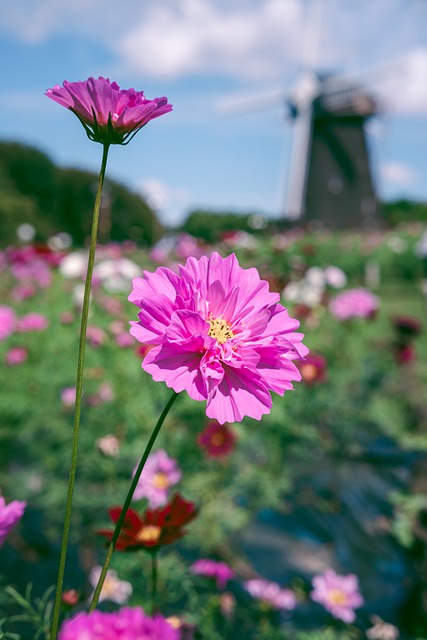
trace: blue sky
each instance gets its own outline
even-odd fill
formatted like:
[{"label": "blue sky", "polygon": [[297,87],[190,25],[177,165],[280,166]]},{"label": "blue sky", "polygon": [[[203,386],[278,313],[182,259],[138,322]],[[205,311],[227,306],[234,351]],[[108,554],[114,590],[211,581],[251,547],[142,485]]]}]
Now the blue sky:
[{"label": "blue sky", "polygon": [[[0,30],[1,79],[0,98],[0,138],[34,144],[60,164],[98,171],[101,146],[88,141],[76,117],[43,95],[46,89],[66,79],[72,81],[103,74],[123,86],[143,90],[148,98],[167,95],[175,110],[151,123],[126,147],[112,147],[107,175],[145,194],[166,223],[176,224],[195,208],[240,211],[257,211],[278,217],[283,209],[292,149],[292,125],[286,117],[283,100],[308,66],[343,73],[361,73],[386,64],[387,70],[370,85],[383,106],[383,114],[370,126],[374,173],[380,194],[385,198],[404,197],[427,200],[427,0],[232,0],[20,0],[3,3]],[[218,106],[228,99],[257,97],[274,92],[277,96],[268,109],[222,117]]]}]

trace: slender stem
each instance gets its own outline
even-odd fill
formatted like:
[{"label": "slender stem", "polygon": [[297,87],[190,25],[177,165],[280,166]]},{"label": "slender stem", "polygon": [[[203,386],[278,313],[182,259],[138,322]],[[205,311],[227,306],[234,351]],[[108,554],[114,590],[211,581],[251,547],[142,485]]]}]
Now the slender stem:
[{"label": "slender stem", "polygon": [[108,548],[107,555],[97,584],[94,592],[90,606],[89,611],[93,611],[96,607],[101,593],[102,588],[117,541],[124,521],[142,472],[148,457],[163,423],[178,394],[174,392],[162,412],[146,446],[130,486],[119,517],[116,524],[110,544]]},{"label": "slender stem", "polygon": [[157,592],[158,567],[158,555],[157,550],[150,554],[151,558],[151,615],[154,616],[156,612]]},{"label": "slender stem", "polygon": [[71,454],[68,485],[61,547],[56,590],[53,612],[51,633],[50,640],[56,640],[58,632],[62,592],[65,570],[67,552],[70,530],[72,504],[77,464],[78,444],[81,411],[83,380],[85,349],[88,320],[91,287],[98,231],[100,207],[108,154],[109,144],[104,144],[103,153],[94,207],[91,236],[81,318],[76,381],[76,394]]}]

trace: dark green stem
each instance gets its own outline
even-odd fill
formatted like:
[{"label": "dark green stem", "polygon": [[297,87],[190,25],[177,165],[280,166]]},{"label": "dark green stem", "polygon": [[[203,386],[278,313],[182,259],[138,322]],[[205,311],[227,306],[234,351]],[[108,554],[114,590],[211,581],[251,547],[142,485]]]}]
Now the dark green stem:
[{"label": "dark green stem", "polygon": [[84,362],[91,287],[96,248],[98,232],[100,207],[109,148],[109,144],[104,144],[103,153],[93,214],[91,237],[81,317],[80,335],[77,366],[75,411],[68,485],[62,539],[55,598],[52,617],[52,624],[50,640],[56,640],[58,633],[62,591],[63,586],[70,528],[73,496],[77,464],[78,444],[82,397]]},{"label": "dark green stem", "polygon": [[172,396],[164,408],[152,433],[144,451],[132,481],[114,530],[105,561],[97,584],[93,595],[89,610],[92,611],[96,608],[110,563],[118,538],[135,490],[148,457],[163,423],[178,394],[175,391]]},{"label": "dark green stem", "polygon": [[156,612],[157,596],[157,589],[158,567],[158,555],[157,550],[150,553],[151,559],[151,615],[154,616]]}]

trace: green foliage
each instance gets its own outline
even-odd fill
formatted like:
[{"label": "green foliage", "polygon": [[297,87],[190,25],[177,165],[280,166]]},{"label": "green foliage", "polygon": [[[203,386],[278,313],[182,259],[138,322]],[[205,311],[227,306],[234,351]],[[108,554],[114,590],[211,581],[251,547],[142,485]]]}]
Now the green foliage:
[{"label": "green foliage", "polygon": [[[0,239],[1,247],[16,242],[16,228],[23,223],[31,223],[37,231],[36,240],[45,243],[49,237],[60,232],[66,232],[70,234],[75,245],[80,246],[86,242],[90,234],[93,207],[98,176],[92,172],[56,167],[46,155],[37,149],[16,143],[1,142],[0,147]],[[116,182],[108,180],[105,185],[100,220],[100,241],[122,241],[130,239],[144,246],[150,246],[161,237],[162,226],[153,212],[142,197]]]},{"label": "green foliage", "polygon": [[[307,346],[327,360],[327,380],[319,385],[295,384],[295,391],[273,399],[273,410],[260,423],[249,419],[231,426],[237,441],[234,451],[223,459],[208,459],[197,444],[197,436],[207,423],[204,406],[181,394],[162,428],[156,447],[165,449],[177,461],[184,474],[178,488],[184,497],[199,504],[200,514],[188,528],[188,533],[178,544],[160,554],[159,580],[162,608],[166,613],[187,612],[190,620],[203,628],[206,640],[233,639],[236,628],[246,630],[248,639],[339,640],[354,637],[336,629],[295,634],[248,605],[231,621],[224,619],[218,595],[201,583],[196,583],[188,571],[189,559],[205,555],[251,566],[251,558],[243,557],[238,541],[258,514],[270,509],[281,515],[308,504],[314,514],[342,515],[343,505],[335,486],[317,492],[310,484],[311,473],[336,467],[343,471],[350,462],[363,461],[372,443],[387,437],[399,451],[427,451],[425,395],[427,380],[427,345],[422,334],[414,340],[418,359],[403,368],[393,358],[394,331],[390,319],[395,313],[415,315],[421,321],[425,312],[419,286],[419,265],[412,251],[418,237],[413,231],[401,230],[399,234],[406,242],[404,253],[395,254],[387,243],[390,235],[383,235],[373,247],[366,235],[330,234],[290,238],[286,248],[277,251],[274,238],[260,237],[257,249],[235,248],[243,267],[257,266],[265,277],[277,284],[301,277],[308,266],[338,265],[345,269],[350,286],[362,284],[367,260],[378,260],[383,277],[376,291],[382,300],[377,318],[340,324],[327,311],[327,299],[301,323]],[[56,579],[57,543],[61,535],[73,412],[61,404],[61,390],[74,385],[80,315],[73,306],[73,288],[79,281],[64,280],[55,269],[52,286],[39,290],[35,297],[17,302],[9,295],[16,281],[6,270],[0,288],[2,299],[13,306],[19,317],[33,310],[47,315],[51,324],[46,331],[12,335],[0,344],[1,361],[12,346],[25,346],[29,353],[28,361],[17,367],[2,367],[0,409],[2,436],[0,484],[6,499],[27,500],[25,517],[6,542],[12,551],[5,567],[17,590],[23,579],[34,580],[36,596]],[[113,313],[105,308],[112,297],[100,286],[93,291],[89,324],[103,329],[106,339],[99,346],[87,345],[80,449],[71,535],[72,551],[64,588],[79,588],[85,603],[91,591],[86,579],[91,568],[104,560],[105,547],[95,531],[111,526],[107,509],[122,502],[135,467],[158,416],[172,392],[143,372],[134,348],[120,348],[114,340],[114,323],[136,319],[136,307],[126,301],[128,290],[113,296],[120,309]],[[112,567],[135,586],[131,604],[149,606],[149,568],[147,555],[116,553]],[[390,497],[390,513],[396,507],[391,529],[402,545],[410,544],[415,516],[424,505],[409,490],[400,501]],[[89,212],[90,194],[79,172],[64,173],[71,194],[78,193],[70,209],[85,201]],[[96,442],[108,433],[117,436],[121,450],[117,457],[104,456]],[[114,395],[106,402],[93,403],[101,384],[109,383]],[[142,269],[154,269],[145,249],[132,256]],[[73,319],[69,325],[60,322],[62,312],[70,312]],[[134,502],[135,509],[142,510],[146,502]],[[220,245],[221,254],[233,250]],[[17,556],[32,559],[26,565]]]},{"label": "green foliage", "polygon": [[388,223],[392,226],[395,226],[401,223],[407,223],[416,221],[419,222],[427,223],[427,204],[425,203],[400,199],[401,200],[392,201],[383,203],[382,208],[383,214]]},{"label": "green foliage", "polygon": [[240,231],[250,232],[251,228],[249,222],[251,214],[221,213],[198,210],[190,213],[181,228],[182,231],[199,238],[209,243],[214,243],[219,241],[227,232]]}]

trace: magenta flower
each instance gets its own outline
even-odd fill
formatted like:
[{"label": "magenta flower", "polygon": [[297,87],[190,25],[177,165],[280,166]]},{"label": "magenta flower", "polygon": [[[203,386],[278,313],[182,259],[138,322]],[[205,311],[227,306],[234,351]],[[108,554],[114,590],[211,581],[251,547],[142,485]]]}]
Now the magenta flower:
[{"label": "magenta flower", "polygon": [[72,111],[79,119],[83,126],[87,135],[91,140],[105,144],[127,144],[134,135],[151,120],[171,111],[173,107],[167,101],[166,97],[157,98],[150,100],[144,97],[144,92],[132,89],[122,90],[116,83],[102,77],[96,79],[92,77],[85,81],[73,82],[64,81],[62,88],[58,85],[46,91],[45,95]]},{"label": "magenta flower", "polygon": [[22,517],[26,506],[26,502],[13,500],[7,506],[5,499],[0,495],[0,546],[2,545],[7,535]]},{"label": "magenta flower", "polygon": [[5,358],[5,362],[10,366],[15,366],[21,364],[27,360],[28,356],[28,352],[26,348],[17,346],[12,348],[6,353]]},{"label": "magenta flower", "polygon": [[199,559],[192,564],[190,568],[191,572],[198,575],[215,579],[218,589],[224,589],[226,586],[228,581],[235,576],[235,572],[230,566],[223,562],[216,561],[209,559]]},{"label": "magenta flower", "polygon": [[330,301],[329,308],[332,314],[339,320],[348,320],[355,317],[368,318],[374,317],[378,309],[380,301],[378,297],[373,294],[368,290],[364,288],[350,289],[339,294]]},{"label": "magenta flower", "polygon": [[146,498],[150,508],[155,508],[163,506],[167,503],[169,495],[169,491],[171,487],[176,485],[180,481],[182,474],[178,467],[175,459],[169,457],[165,450],[158,450],[149,456],[146,463],[134,493],[134,499],[139,499]]},{"label": "magenta flower", "polygon": [[330,613],[335,617],[347,623],[352,623],[355,619],[355,615],[354,610],[364,604],[364,600],[359,591],[358,577],[353,574],[349,574],[341,576],[336,574],[334,570],[328,569],[322,574],[318,575],[313,578],[312,583],[314,588],[310,595],[312,599],[320,604]]},{"label": "magenta flower", "polygon": [[208,457],[217,458],[225,457],[232,452],[235,444],[236,438],[233,432],[227,424],[221,425],[215,420],[210,420],[208,424],[202,432],[198,435],[197,440],[198,445],[203,449]]},{"label": "magenta flower", "polygon": [[292,590],[281,588],[279,584],[261,579],[253,579],[244,583],[244,587],[251,595],[254,599],[258,600],[264,604],[275,609],[282,609],[293,610],[297,605],[297,600]]},{"label": "magenta flower", "polygon": [[0,342],[6,339],[10,335],[14,332],[16,324],[16,318],[15,313],[12,308],[2,305],[0,307]]},{"label": "magenta flower", "polygon": [[127,607],[115,612],[106,612],[96,610],[90,613],[79,613],[63,623],[59,635],[59,640],[179,640],[180,636],[179,632],[171,626],[163,616],[159,615],[148,617],[140,607],[131,608]]},{"label": "magenta flower", "polygon": [[44,315],[37,313],[33,312],[21,317],[18,321],[17,327],[17,331],[22,333],[27,332],[44,330],[48,327],[49,323],[48,319]]},{"label": "magenta flower", "polygon": [[152,346],[142,362],[142,367],[157,381],[163,381],[176,392],[185,390],[192,399],[207,402],[206,412],[208,417],[217,419],[220,424],[242,420],[245,415],[257,419],[270,411],[272,404],[270,390],[282,395],[287,390],[292,389],[292,381],[301,379],[301,375],[292,360],[298,360],[306,355],[308,350],[301,342],[303,335],[295,332],[300,322],[289,317],[287,311],[279,302],[280,294],[270,292],[267,281],[261,280],[256,269],[242,269],[233,253],[225,259],[215,252],[209,257],[189,258],[178,274],[167,268],[160,267],[153,273],[145,271],[143,278],[135,278],[129,300],[139,307],[139,322],[132,322],[130,332],[138,341]]}]

